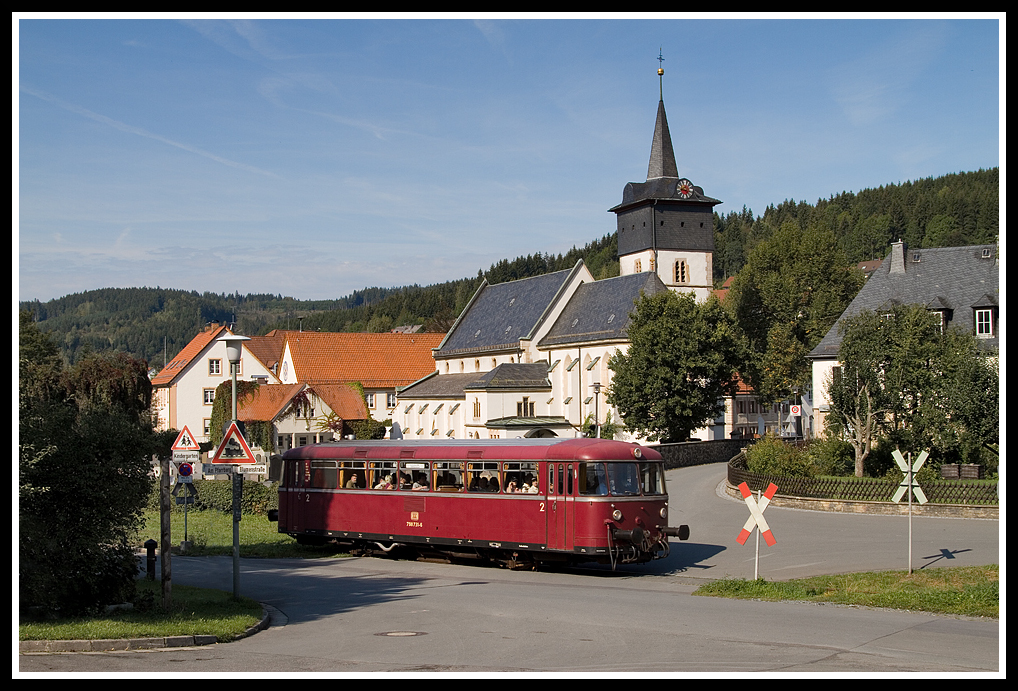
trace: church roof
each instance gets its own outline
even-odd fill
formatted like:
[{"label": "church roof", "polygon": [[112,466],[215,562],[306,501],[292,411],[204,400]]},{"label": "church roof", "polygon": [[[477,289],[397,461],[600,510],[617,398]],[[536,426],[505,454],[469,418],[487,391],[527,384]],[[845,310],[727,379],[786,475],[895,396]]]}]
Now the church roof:
[{"label": "church roof", "polygon": [[681,185],[668,125],[663,100],[659,102],[649,162],[647,179],[645,183],[629,182],[624,189],[622,202],[608,211],[617,212],[631,206],[653,200],[666,200],[688,204],[705,204],[712,207],[722,201],[704,195],[702,188],[692,185],[688,180],[682,179],[688,185]]},{"label": "church roof", "polygon": [[537,346],[544,347],[584,342],[625,339],[635,302],[642,293],[652,295],[668,289],[655,272],[643,272],[582,284],[574,293],[551,329]]},{"label": "church roof", "polygon": [[530,337],[543,320],[547,311],[551,307],[570,278],[583,265],[581,260],[571,269],[494,285],[483,283],[435,353],[436,358],[474,352],[517,349],[520,339]]}]

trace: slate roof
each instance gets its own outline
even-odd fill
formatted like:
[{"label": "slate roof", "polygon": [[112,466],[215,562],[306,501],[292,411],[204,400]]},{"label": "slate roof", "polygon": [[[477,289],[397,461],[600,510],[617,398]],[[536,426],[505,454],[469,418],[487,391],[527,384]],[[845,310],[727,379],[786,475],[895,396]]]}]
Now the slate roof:
[{"label": "slate roof", "polygon": [[475,373],[461,374],[449,374],[439,375],[437,371],[418,381],[399,391],[399,400],[415,398],[427,399],[450,398],[462,398],[464,394],[464,387],[476,380],[479,375]]},{"label": "slate roof", "polygon": [[166,386],[172,384],[176,377],[185,371],[188,365],[196,358],[217,338],[225,333],[230,333],[226,326],[211,327],[197,335],[151,380],[152,386]]},{"label": "slate roof", "polygon": [[471,352],[517,349],[521,338],[531,337],[546,313],[570,278],[582,265],[582,260],[572,269],[494,285],[483,283],[461,315],[435,354],[437,358]]},{"label": "slate roof", "polygon": [[[875,311],[895,305],[922,304],[933,310],[950,310],[947,326],[974,332],[974,307],[997,306],[999,274],[995,245],[983,245],[948,248],[910,249],[896,242],[890,254],[874,272],[834,326],[808,356],[812,359],[836,358],[841,339],[838,329],[842,321],[865,311]],[[980,339],[980,343],[986,348],[999,347],[997,336],[990,339]],[[988,250],[988,259],[982,256]]]},{"label": "slate roof", "polygon": [[435,365],[431,350],[439,345],[445,335],[434,333],[405,334],[401,333],[341,333],[319,332],[286,332],[297,380],[313,384],[328,383],[359,382],[366,388],[394,388],[407,385],[434,371]]},{"label": "slate roof", "polygon": [[477,377],[475,381],[465,386],[464,390],[496,390],[519,389],[525,390],[542,389],[551,389],[552,385],[548,377],[548,364],[545,360],[537,363],[502,363],[490,371]]},{"label": "slate roof", "polygon": [[636,301],[642,293],[652,295],[668,289],[654,272],[642,272],[583,284],[579,286],[549,332],[539,343],[538,348],[567,344],[609,340],[622,340],[626,338],[626,333]]}]

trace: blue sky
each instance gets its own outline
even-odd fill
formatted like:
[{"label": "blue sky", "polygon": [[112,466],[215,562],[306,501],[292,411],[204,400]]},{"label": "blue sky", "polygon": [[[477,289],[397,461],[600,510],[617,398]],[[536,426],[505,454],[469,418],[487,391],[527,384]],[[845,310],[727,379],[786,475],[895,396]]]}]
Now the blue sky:
[{"label": "blue sky", "polygon": [[57,19],[13,18],[17,63],[13,136],[18,186],[13,193],[19,299],[48,299],[101,287],[157,286],[223,293],[280,293],[302,299],[338,298],[365,286],[423,285],[475,275],[500,259],[538,252],[558,254],[614,231],[613,213],[626,182],[645,180],[658,96],[658,50],[664,55],[664,98],[680,174],[725,203],[715,208],[722,214],[747,206],[756,214],[786,199],[814,201],[840,192],[1001,165],[1001,26],[995,16],[882,19],[473,18],[409,19]]}]

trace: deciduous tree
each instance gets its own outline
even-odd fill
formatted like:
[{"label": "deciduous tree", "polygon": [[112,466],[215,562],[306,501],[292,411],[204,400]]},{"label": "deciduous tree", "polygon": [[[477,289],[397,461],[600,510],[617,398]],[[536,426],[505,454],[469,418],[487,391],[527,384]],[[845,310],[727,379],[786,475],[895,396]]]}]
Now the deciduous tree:
[{"label": "deciduous tree", "polygon": [[627,429],[651,440],[681,441],[689,438],[691,432],[710,422],[724,410],[724,398],[733,395],[736,389],[736,374],[742,361],[733,322],[714,297],[700,306],[690,294],[678,295],[670,290],[654,295],[641,297],[627,331],[631,344],[626,353],[617,353],[608,362],[614,373],[607,400],[619,413],[622,422]]}]

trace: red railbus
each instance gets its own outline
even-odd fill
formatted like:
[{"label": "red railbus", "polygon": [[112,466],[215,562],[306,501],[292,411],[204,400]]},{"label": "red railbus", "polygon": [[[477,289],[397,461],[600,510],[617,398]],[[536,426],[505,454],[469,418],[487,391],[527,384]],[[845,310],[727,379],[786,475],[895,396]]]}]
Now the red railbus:
[{"label": "red railbus", "polygon": [[652,449],[618,441],[582,438],[578,439],[518,439],[475,441],[338,441],[295,448],[285,452],[279,493],[278,530],[305,544],[341,543],[360,553],[390,553],[396,549],[456,558],[491,560],[510,567],[532,567],[545,563],[640,563],[668,555],[668,537],[688,538],[688,527],[668,528],[668,502],[662,457]]}]

